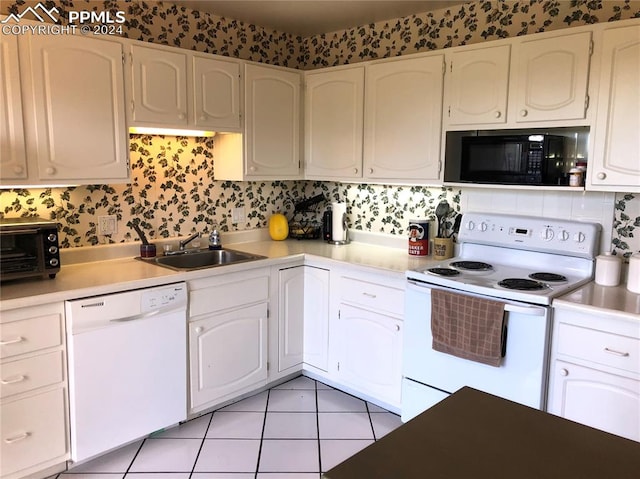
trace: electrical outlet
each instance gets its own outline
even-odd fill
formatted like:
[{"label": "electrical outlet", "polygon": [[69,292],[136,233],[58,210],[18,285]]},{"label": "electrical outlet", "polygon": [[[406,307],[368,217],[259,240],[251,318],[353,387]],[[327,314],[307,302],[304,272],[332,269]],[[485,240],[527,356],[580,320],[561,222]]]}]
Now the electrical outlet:
[{"label": "electrical outlet", "polygon": [[98,235],[111,235],[117,233],[117,217],[114,215],[107,215],[103,216],[98,216]]},{"label": "electrical outlet", "polygon": [[245,211],[244,207],[236,207],[238,208],[233,208],[232,213],[232,222],[235,223],[241,223],[245,221]]}]

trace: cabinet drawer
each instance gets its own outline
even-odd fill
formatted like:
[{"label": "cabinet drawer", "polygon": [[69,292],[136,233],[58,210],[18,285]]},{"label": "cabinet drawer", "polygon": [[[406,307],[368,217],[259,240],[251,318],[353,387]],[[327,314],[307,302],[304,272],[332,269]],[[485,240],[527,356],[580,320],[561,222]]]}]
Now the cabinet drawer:
[{"label": "cabinet drawer", "polygon": [[62,326],[60,314],[51,314],[0,324],[0,358],[5,358],[38,350],[57,346],[62,344]]},{"label": "cabinet drawer", "polygon": [[23,469],[57,458],[64,460],[67,452],[66,441],[65,414],[65,390],[61,388],[41,394],[9,403],[3,403],[1,407],[0,438],[2,442],[0,466],[0,474],[4,476]]},{"label": "cabinet drawer", "polygon": [[0,398],[6,397],[63,381],[63,355],[62,351],[56,351],[49,353],[25,359],[3,363],[0,372]]},{"label": "cabinet drawer", "polygon": [[608,333],[601,331],[568,324],[560,323],[558,327],[558,340],[557,353],[562,354],[640,374],[640,339]]},{"label": "cabinet drawer", "polygon": [[346,277],[341,277],[341,300],[358,305],[380,312],[386,312],[398,315],[404,315],[404,290],[369,282],[354,279]]},{"label": "cabinet drawer", "polygon": [[260,276],[262,277],[247,278],[239,280],[200,289],[195,289],[190,292],[190,304],[189,316],[192,317],[208,313],[234,308],[268,300],[269,292],[268,276]]}]

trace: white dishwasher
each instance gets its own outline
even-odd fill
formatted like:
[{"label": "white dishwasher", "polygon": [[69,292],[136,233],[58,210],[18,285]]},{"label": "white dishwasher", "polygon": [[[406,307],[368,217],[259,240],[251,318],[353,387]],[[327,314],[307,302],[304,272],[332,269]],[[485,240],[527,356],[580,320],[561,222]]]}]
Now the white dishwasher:
[{"label": "white dishwasher", "polygon": [[77,462],[83,461],[186,419],[187,409],[187,324],[186,320],[187,292],[186,282],[70,301],[65,304],[66,313],[69,374],[71,441],[71,460]]}]

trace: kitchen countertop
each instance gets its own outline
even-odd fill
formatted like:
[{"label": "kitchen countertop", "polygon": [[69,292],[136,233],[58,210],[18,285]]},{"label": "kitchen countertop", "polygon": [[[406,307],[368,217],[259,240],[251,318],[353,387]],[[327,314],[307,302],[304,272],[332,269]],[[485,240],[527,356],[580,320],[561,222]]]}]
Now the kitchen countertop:
[{"label": "kitchen countertop", "polygon": [[369,238],[363,237],[363,241],[355,241],[346,245],[331,245],[319,240],[290,240],[280,241],[264,240],[235,243],[223,243],[224,247],[267,257],[263,260],[185,272],[180,272],[134,259],[139,243],[132,243],[126,247],[130,255],[122,258],[67,264],[63,261],[63,266],[55,279],[33,279],[13,281],[2,284],[0,291],[0,311],[66,300],[154,286],[287,263],[297,260],[312,259],[337,262],[371,269],[372,272],[381,272],[402,278],[406,270],[419,267],[426,268],[431,261],[430,257],[417,257],[408,255],[406,247],[402,248],[386,244],[381,246],[366,242]]},{"label": "kitchen countertop", "polygon": [[640,444],[636,442],[607,433],[467,387],[465,387],[327,472],[323,477],[330,479],[375,479],[400,478],[405,479],[494,478],[499,477],[525,479],[590,478],[636,478],[640,469]]},{"label": "kitchen countertop", "polygon": [[625,318],[640,320],[640,295],[629,291],[624,284],[617,286],[600,286],[593,281],[583,286],[554,300],[553,305],[557,307],[582,311],[586,313],[602,313],[603,311]]}]

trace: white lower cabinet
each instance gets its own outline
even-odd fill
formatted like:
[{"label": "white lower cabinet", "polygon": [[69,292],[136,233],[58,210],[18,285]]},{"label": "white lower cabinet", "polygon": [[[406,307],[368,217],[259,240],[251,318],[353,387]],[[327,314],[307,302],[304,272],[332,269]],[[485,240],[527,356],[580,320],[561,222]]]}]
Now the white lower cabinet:
[{"label": "white lower cabinet", "polygon": [[265,385],[267,380],[267,366],[269,270],[258,270],[222,275],[190,282],[189,329],[190,413],[195,413],[215,406]]},{"label": "white lower cabinet", "polygon": [[345,273],[336,272],[335,287],[331,292],[337,304],[337,315],[333,318],[330,339],[333,356],[332,364],[335,381],[344,386],[351,392],[362,395],[391,409],[399,409],[401,400],[402,374],[401,368],[402,348],[402,334],[404,307],[404,279],[388,279],[382,276],[365,274],[354,269]]},{"label": "white lower cabinet", "polygon": [[339,344],[337,362],[337,380],[356,390],[390,404],[399,406],[401,389],[401,368],[402,322],[394,318],[341,303],[339,314],[338,325]]},{"label": "white lower cabinet", "polygon": [[69,456],[69,441],[66,366],[66,355],[64,337],[64,307],[61,302],[46,305],[3,311],[0,321],[0,442],[0,478],[11,479],[32,476],[44,477],[64,470]]},{"label": "white lower cabinet", "polygon": [[636,319],[624,319],[608,313],[592,314],[563,309],[556,306],[554,314],[554,327],[548,411],[559,416],[633,440],[640,441],[640,325]]}]

